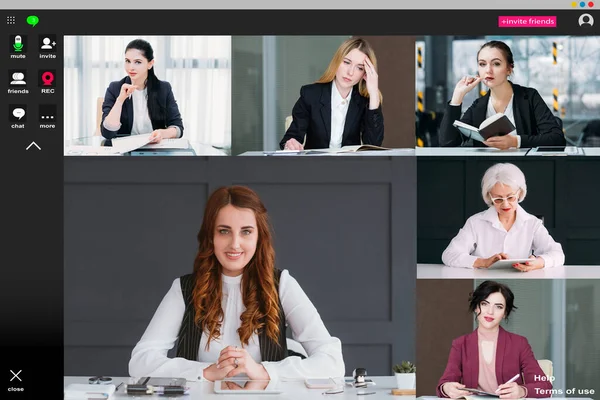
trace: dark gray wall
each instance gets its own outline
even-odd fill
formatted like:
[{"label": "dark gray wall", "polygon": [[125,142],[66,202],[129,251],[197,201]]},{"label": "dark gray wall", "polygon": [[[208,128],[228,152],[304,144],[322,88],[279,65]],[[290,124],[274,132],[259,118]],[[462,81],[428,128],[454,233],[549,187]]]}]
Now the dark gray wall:
[{"label": "dark gray wall", "polygon": [[555,240],[562,245],[568,265],[600,265],[600,256],[597,250],[600,245],[600,209],[597,204],[600,193],[598,178],[600,174],[600,157],[514,157],[504,156],[500,157],[418,157],[418,243],[417,258],[419,263],[441,263],[442,252],[470,216],[487,208],[481,196],[481,180],[487,168],[498,162],[509,162],[518,166],[525,174],[528,190],[526,198],[521,204],[528,212],[544,219],[544,223]]},{"label": "dark gray wall", "polygon": [[87,159],[65,158],[64,299],[65,375],[126,375],[131,350],[141,336],[160,301],[176,277],[191,272],[197,246],[196,237],[207,197],[216,187],[242,183],[257,191],[269,211],[273,226],[278,268],[288,269],[314,303],[331,334],[342,340],[347,375],[358,366],[366,367],[371,375],[390,375],[392,364],[404,359],[414,360],[416,229],[416,159],[412,157],[303,157],[295,158],[253,157],[227,158],[211,157]]}]

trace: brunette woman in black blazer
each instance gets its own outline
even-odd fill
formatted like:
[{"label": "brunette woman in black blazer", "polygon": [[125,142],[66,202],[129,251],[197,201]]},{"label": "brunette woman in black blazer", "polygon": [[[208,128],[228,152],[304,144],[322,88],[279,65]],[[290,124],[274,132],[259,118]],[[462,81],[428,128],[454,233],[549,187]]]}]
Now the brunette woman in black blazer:
[{"label": "brunette woman in black blazer", "polygon": [[128,76],[118,81],[112,82],[107,89],[102,107],[103,113],[102,117],[101,130],[103,136],[108,139],[125,135],[151,133],[151,143],[157,143],[166,138],[174,138],[181,137],[183,133],[183,124],[171,86],[168,82],[159,80],[155,75],[153,66],[154,62],[153,49],[149,43],[140,39],[136,39],[128,44],[125,51],[125,70]]},{"label": "brunette woman in black blazer", "polygon": [[[482,46],[478,53],[478,77],[464,77],[457,83],[451,100],[448,105],[440,126],[439,139],[440,146],[445,147],[470,146],[493,147],[500,149],[517,148],[528,148],[540,146],[566,146],[566,140],[557,120],[543,100],[537,90],[512,83],[508,79],[514,68],[513,54],[505,43],[498,41],[490,41]],[[458,129],[453,126],[455,120],[477,127],[486,119],[499,112],[504,113],[517,129],[508,135],[491,137],[484,143],[464,138]],[[461,106],[464,96],[482,81],[489,89],[487,94],[474,101],[461,118]]]},{"label": "brunette woman in black blazer", "polygon": [[[379,146],[383,143],[384,131],[383,113],[381,108],[382,96],[378,86],[377,62],[374,51],[366,40],[359,38],[354,38],[346,41],[338,48],[324,74],[316,83],[303,86],[300,91],[300,97],[293,108],[292,113],[293,121],[279,144],[281,149],[295,150],[337,147],[350,145],[370,144]],[[306,135],[306,143],[302,145]]]}]

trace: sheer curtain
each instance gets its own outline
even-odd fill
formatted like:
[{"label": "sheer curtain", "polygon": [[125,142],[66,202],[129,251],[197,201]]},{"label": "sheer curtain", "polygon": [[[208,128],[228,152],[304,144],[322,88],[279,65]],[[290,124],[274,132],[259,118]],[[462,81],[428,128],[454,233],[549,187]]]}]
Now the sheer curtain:
[{"label": "sheer curtain", "polygon": [[140,38],[148,41],[154,49],[155,63],[155,73],[160,80],[167,80],[171,85],[184,123],[184,136],[189,140],[224,148],[231,148],[231,36],[66,36],[65,41],[65,86],[64,106],[65,112],[65,139],[69,140],[93,135],[97,126],[97,98],[103,97],[110,82],[119,80],[125,77],[124,64],[124,49],[131,40]]}]

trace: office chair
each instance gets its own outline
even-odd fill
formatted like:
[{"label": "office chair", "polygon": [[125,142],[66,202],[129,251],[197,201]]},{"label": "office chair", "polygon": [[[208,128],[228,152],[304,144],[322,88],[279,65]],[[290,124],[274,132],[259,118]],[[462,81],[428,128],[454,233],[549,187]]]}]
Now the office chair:
[{"label": "office chair", "polygon": [[[291,116],[287,116],[285,120],[285,124],[284,126],[285,128],[284,133],[285,131],[286,133],[290,126],[293,121],[293,117],[290,115]],[[306,135],[302,144],[303,145],[307,144],[306,143]]]},{"label": "office chair", "polygon": [[555,119],[561,130],[561,131],[565,132],[563,130],[563,122],[561,118],[557,116],[555,116]]},{"label": "office chair", "polygon": [[97,113],[96,128],[94,132],[94,136],[101,136],[101,132],[102,114],[102,107],[104,99],[103,97],[99,97],[98,96],[96,105],[97,107]]},{"label": "office chair", "polygon": [[290,338],[286,338],[287,349],[291,350],[296,353],[303,355],[304,357],[308,357],[308,356],[305,349],[304,349],[300,343]]},{"label": "office chair", "polygon": [[553,375],[553,364],[551,360],[545,359],[540,359],[542,360],[537,360],[540,367],[546,376],[550,379],[552,379]]}]

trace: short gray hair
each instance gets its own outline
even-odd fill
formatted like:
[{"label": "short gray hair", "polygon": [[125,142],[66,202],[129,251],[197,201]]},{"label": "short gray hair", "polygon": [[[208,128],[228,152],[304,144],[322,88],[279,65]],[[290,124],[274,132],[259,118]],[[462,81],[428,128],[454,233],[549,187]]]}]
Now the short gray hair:
[{"label": "short gray hair", "polygon": [[485,203],[489,206],[492,204],[489,194],[493,187],[498,183],[508,186],[517,190],[519,190],[519,202],[523,201],[526,195],[527,191],[526,179],[523,173],[516,165],[509,163],[498,163],[489,168],[484,175],[481,182],[482,196]]}]

